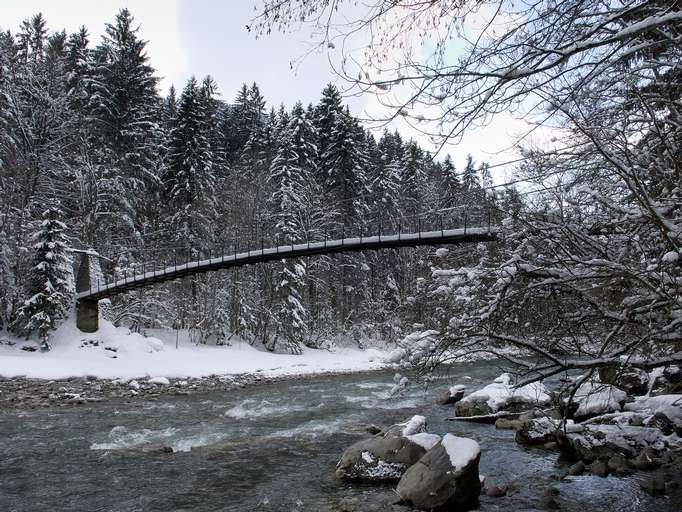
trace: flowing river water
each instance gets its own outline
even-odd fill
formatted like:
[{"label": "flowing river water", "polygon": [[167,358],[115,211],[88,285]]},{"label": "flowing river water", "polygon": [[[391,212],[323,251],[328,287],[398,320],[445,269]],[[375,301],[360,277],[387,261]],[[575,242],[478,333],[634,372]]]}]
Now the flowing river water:
[{"label": "flowing river water", "polygon": [[[68,407],[0,411],[0,512],[72,511],[77,512],[104,511],[198,511],[333,511],[342,499],[350,497],[370,504],[376,495],[390,495],[391,486],[355,485],[334,478],[335,465],[345,447],[368,436],[360,427],[365,424],[384,426],[420,413],[426,416],[431,433],[449,432],[478,440],[482,449],[480,471],[491,485],[515,482],[519,490],[511,496],[496,499],[481,495],[480,510],[537,511],[545,488],[552,485],[560,491],[556,499],[565,511],[679,511],[679,504],[667,497],[653,498],[641,491],[638,481],[647,475],[603,478],[587,475],[555,482],[551,476],[566,470],[554,453],[538,448],[526,448],[515,444],[513,431],[499,430],[490,425],[448,421],[452,407],[435,405],[435,400],[451,383],[464,383],[471,389],[491,381],[500,371],[491,363],[470,363],[452,367],[451,378],[425,388],[409,388],[403,397],[388,399],[393,373],[385,372],[332,376],[265,384],[226,393],[163,397],[155,401],[126,403],[110,402]],[[160,446],[172,447],[173,453],[162,453]]]}]

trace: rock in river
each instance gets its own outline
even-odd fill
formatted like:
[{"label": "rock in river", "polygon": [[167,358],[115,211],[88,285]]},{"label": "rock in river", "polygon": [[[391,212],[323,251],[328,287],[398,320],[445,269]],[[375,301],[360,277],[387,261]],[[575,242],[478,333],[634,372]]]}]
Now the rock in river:
[{"label": "rock in river", "polygon": [[397,491],[403,501],[419,509],[429,510],[447,506],[453,506],[476,501],[481,491],[481,482],[479,477],[478,468],[480,456],[480,448],[477,442],[469,439],[446,434],[442,441],[429,450],[417,463],[408,469],[399,482]]},{"label": "rock in river", "polygon": [[396,436],[376,437],[358,442],[346,449],[337,465],[336,477],[352,480],[383,481],[397,481],[407,469],[419,460],[427,452],[424,448],[406,437]]},{"label": "rock in river", "polygon": [[468,395],[455,404],[455,410],[456,416],[461,417],[481,416],[494,414],[503,411],[518,412],[530,410],[535,406],[545,406],[549,404],[551,399],[546,389],[542,383],[535,382],[518,388],[514,387],[510,374],[505,373],[496,378],[493,383]]}]

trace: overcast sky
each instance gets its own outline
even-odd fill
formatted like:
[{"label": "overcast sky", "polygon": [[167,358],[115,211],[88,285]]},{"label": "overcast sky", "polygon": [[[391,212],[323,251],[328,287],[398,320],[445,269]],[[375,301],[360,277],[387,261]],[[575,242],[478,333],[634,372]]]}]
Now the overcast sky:
[{"label": "overcast sky", "polygon": [[[36,0],[1,0],[0,5],[0,28],[16,31],[22,20],[42,11],[51,30],[64,28],[71,33],[84,24],[91,34],[91,44],[96,44],[104,29],[104,24],[113,20],[116,12],[123,7],[128,7],[141,27],[140,36],[149,41],[148,52],[152,64],[162,78],[161,86],[163,94],[172,83],[180,90],[191,74],[200,78],[210,73],[217,82],[223,98],[232,102],[242,82],[257,82],[269,105],[277,107],[281,102],[290,107],[297,101],[317,102],[323,87],[335,78],[325,55],[311,55],[294,71],[289,63],[306,52],[306,34],[275,34],[258,39],[244,28],[252,19],[255,0]],[[500,115],[488,128],[470,133],[459,146],[446,148],[460,170],[468,152],[478,161],[503,162],[517,157],[514,150],[503,151],[512,144],[510,135],[519,131],[519,123],[507,115]],[[376,108],[371,97],[363,98],[348,98],[347,102],[354,113],[361,115],[368,109],[372,111]],[[407,137],[416,136],[403,126],[397,126]],[[498,183],[502,177],[500,171],[493,173]],[[428,142],[417,135],[418,140],[427,148]]]}]

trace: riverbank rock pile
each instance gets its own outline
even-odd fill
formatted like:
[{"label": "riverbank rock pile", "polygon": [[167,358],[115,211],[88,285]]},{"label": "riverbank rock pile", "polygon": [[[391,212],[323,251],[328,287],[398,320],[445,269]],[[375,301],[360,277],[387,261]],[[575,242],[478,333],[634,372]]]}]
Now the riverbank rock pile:
[{"label": "riverbank rock pile", "polygon": [[447,434],[443,437],[427,432],[425,417],[417,415],[404,422],[393,425],[374,437],[357,442],[345,450],[336,468],[336,476],[345,480],[398,483],[397,491],[403,502],[419,509],[429,510],[476,501],[481,491],[481,480],[478,473],[480,450],[478,443],[472,440]]},{"label": "riverbank rock pile", "polygon": [[[673,366],[654,370],[651,374],[632,368],[601,369],[597,377],[581,383],[569,401],[566,392],[548,392],[543,385],[513,388],[509,374],[502,374],[491,384],[464,397],[455,404],[456,419],[468,419],[495,418],[496,427],[516,430],[515,439],[520,445],[539,446],[560,451],[564,459],[574,461],[568,472],[573,475],[588,471],[600,476],[629,474],[634,471],[667,467],[682,466],[682,394],[664,393],[677,387],[682,375],[678,368]],[[575,377],[567,383],[583,381],[583,377]]]},{"label": "riverbank rock pile", "polygon": [[156,400],[162,396],[182,396],[200,394],[217,391],[230,391],[261,382],[272,380],[255,375],[238,375],[232,376],[212,375],[200,378],[172,379],[161,376],[141,378],[100,379],[94,376],[76,377],[65,379],[53,380],[18,378],[0,378],[0,408],[26,407],[30,408],[56,406],[76,406],[94,402],[99,402],[111,400],[118,401]]}]

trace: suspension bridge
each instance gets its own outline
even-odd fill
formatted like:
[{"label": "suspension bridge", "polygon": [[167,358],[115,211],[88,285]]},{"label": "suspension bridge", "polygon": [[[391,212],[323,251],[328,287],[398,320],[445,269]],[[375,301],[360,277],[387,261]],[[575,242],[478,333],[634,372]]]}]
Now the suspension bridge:
[{"label": "suspension bridge", "polygon": [[287,259],[351,252],[423,246],[447,245],[496,241],[499,228],[491,224],[489,214],[486,221],[478,221],[475,226],[467,226],[466,215],[461,227],[444,228],[442,215],[437,227],[425,225],[420,219],[416,230],[404,233],[399,225],[396,233],[383,235],[379,224],[377,234],[367,237],[361,230],[358,236],[348,235],[343,227],[337,237],[329,239],[329,233],[324,233],[324,240],[309,240],[303,243],[266,246],[263,237],[258,248],[247,247],[240,250],[238,244],[234,243],[227,250],[212,251],[202,257],[200,252],[196,252],[197,256],[190,259],[189,254],[193,251],[187,251],[184,261],[178,262],[176,255],[171,262],[153,260],[144,264],[130,275],[117,276],[109,282],[102,282],[93,275],[93,259],[99,256],[87,251],[82,251],[77,280],[77,326],[84,332],[95,332],[99,326],[99,301],[134,290],[207,272]]}]

